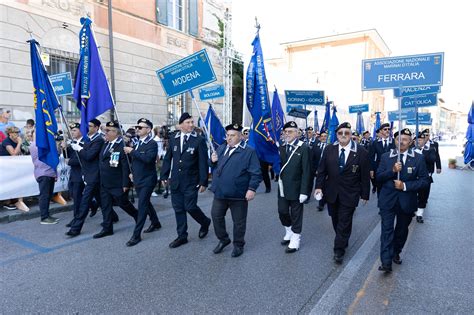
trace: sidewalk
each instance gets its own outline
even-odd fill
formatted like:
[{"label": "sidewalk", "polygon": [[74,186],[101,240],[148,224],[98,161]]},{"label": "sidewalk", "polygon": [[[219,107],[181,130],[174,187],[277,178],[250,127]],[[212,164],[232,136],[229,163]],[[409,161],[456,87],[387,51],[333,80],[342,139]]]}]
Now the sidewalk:
[{"label": "sidewalk", "polygon": [[[29,212],[26,212],[18,210],[9,210],[0,206],[0,224],[4,224],[17,221],[33,219],[34,218],[39,218],[40,212],[38,204],[33,205],[29,206],[30,210]],[[50,214],[69,211],[72,210],[73,203],[70,200],[66,205],[62,205],[55,203],[50,203]]]}]

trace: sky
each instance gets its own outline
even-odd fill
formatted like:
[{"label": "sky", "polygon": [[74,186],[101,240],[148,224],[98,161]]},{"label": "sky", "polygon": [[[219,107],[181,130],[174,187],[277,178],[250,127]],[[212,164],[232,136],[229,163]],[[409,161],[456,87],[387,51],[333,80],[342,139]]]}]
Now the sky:
[{"label": "sky", "polygon": [[248,63],[252,50],[251,43],[255,35],[255,16],[261,25],[260,34],[265,59],[280,57],[282,51],[279,44],[285,42],[325,36],[375,28],[384,40],[392,52],[391,56],[397,56],[441,52],[445,52],[444,71],[444,80],[440,97],[451,106],[467,112],[474,98],[474,6],[471,1],[407,0],[388,1],[380,0],[358,0],[352,1],[326,0],[232,0],[232,39],[235,49],[243,54],[245,67]]}]

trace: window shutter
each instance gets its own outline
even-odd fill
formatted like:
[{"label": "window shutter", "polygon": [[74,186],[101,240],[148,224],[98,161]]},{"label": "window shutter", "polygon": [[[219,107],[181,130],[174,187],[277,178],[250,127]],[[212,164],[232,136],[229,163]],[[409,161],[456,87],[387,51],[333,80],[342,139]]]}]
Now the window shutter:
[{"label": "window shutter", "polygon": [[198,0],[188,0],[188,32],[190,35],[197,36],[198,34]]},{"label": "window shutter", "polygon": [[156,0],[156,18],[157,22],[162,23],[160,24],[168,25],[167,16],[168,16],[167,7],[167,0]]}]

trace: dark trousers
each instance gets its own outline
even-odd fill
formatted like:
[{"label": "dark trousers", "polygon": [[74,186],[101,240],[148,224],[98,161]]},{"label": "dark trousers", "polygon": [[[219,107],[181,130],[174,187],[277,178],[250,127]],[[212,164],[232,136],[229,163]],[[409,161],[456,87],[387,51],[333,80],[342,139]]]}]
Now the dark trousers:
[{"label": "dark trousers", "polygon": [[145,223],[147,215],[149,215],[152,224],[157,225],[159,222],[156,212],[150,200],[151,195],[155,187],[153,186],[147,186],[143,187],[136,187],[137,194],[138,200],[138,212],[137,223],[134,230],[133,238],[141,238],[141,232]]},{"label": "dark trousers", "polygon": [[101,196],[101,206],[102,210],[103,220],[102,226],[104,231],[113,231],[113,204],[117,205],[133,218],[137,223],[138,212],[134,205],[129,201],[128,196],[128,192],[123,192],[123,188],[117,188],[109,189],[102,186],[100,190]]},{"label": "dark trousers", "polygon": [[376,188],[374,189],[376,189],[377,185],[376,179],[374,178],[370,178],[371,183],[372,185],[372,189]]},{"label": "dark trousers", "polygon": [[230,240],[226,230],[225,217],[227,211],[230,207],[233,224],[233,244],[237,247],[243,247],[245,244],[244,238],[246,230],[246,224],[248,208],[248,200],[236,200],[220,199],[214,198],[211,210],[211,215],[216,236],[221,241],[226,241]]},{"label": "dark trousers", "polygon": [[349,207],[344,205],[340,203],[339,198],[337,198],[335,203],[328,203],[328,212],[331,217],[334,230],[336,234],[334,242],[334,252],[338,254],[344,254],[345,250],[348,246],[348,242],[351,234],[352,228],[352,223],[355,207]]},{"label": "dark trousers", "polygon": [[318,201],[318,205],[320,208],[324,208],[325,204],[327,203],[324,194],[322,198],[322,199]]},{"label": "dark trousers", "polygon": [[422,208],[422,209],[426,208],[426,205],[429,197],[431,185],[431,183],[430,183],[427,188],[419,190],[418,193],[418,208]]},{"label": "dark trousers", "polygon": [[74,232],[80,232],[82,228],[86,218],[89,211],[90,206],[94,197],[99,200],[98,198],[100,191],[99,187],[99,183],[90,183],[85,185],[80,203],[79,208],[77,215],[75,213],[74,219],[71,224],[70,230]]},{"label": "dark trousers", "polygon": [[271,189],[271,185],[269,173],[269,163],[260,160],[261,171],[262,173],[263,181],[265,185],[266,189]]},{"label": "dark trousers", "polygon": [[[412,219],[412,214],[408,214],[402,211],[398,202],[392,209],[380,209],[381,223],[381,245],[380,258],[383,265],[391,265],[393,257],[397,254],[400,254],[407,239],[409,230],[408,229]],[[395,219],[396,217],[396,225],[394,228]]]},{"label": "dark trousers", "polygon": [[187,213],[202,226],[207,226],[211,223],[211,219],[207,217],[197,205],[198,193],[198,188],[193,188],[189,189],[185,189],[171,190],[171,199],[173,208],[174,208],[177,226],[177,230],[178,238],[182,239],[186,239],[188,235],[187,230]]},{"label": "dark trousers", "polygon": [[55,178],[47,176],[42,176],[36,179],[39,185],[39,189],[40,193],[39,198],[39,206],[40,210],[41,220],[43,220],[49,217],[49,209],[50,201],[53,195],[55,180]]},{"label": "dark trousers", "polygon": [[81,202],[84,189],[85,185],[84,182],[69,182],[69,189],[74,202],[73,211],[74,219],[77,215],[78,217]]},{"label": "dark trousers", "polygon": [[278,196],[278,207],[279,217],[281,222],[283,226],[289,227],[291,226],[294,233],[300,234],[302,230],[303,212],[303,204],[298,201],[300,200],[288,200],[282,197]]}]

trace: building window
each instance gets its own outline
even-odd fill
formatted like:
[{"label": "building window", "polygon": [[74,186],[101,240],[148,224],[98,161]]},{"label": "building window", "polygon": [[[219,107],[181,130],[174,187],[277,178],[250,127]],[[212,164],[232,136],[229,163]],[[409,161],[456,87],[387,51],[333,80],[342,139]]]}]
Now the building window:
[{"label": "building window", "polygon": [[174,125],[178,124],[179,120],[179,118],[184,112],[188,111],[187,101],[186,98],[185,93],[171,98],[168,98],[167,107],[167,124],[170,125]]},{"label": "building window", "polygon": [[180,31],[187,31],[190,35],[197,36],[198,30],[198,5],[197,0],[156,0],[156,19],[158,23],[165,25]]},{"label": "building window", "polygon": [[[46,66],[49,75],[52,75],[66,72],[70,72],[73,79],[80,59],[73,56],[63,56],[60,54],[50,54],[50,61],[49,66]],[[78,121],[80,118],[80,112],[76,105],[76,102],[72,95],[65,96],[58,96],[59,101],[62,105],[64,114],[68,122]],[[50,53],[47,49],[45,52]],[[74,88],[74,81],[73,86]]]}]

